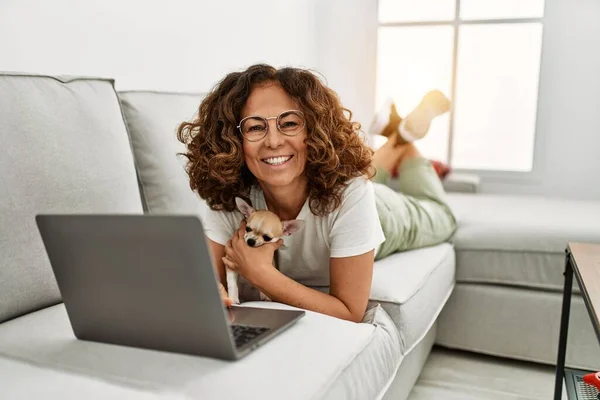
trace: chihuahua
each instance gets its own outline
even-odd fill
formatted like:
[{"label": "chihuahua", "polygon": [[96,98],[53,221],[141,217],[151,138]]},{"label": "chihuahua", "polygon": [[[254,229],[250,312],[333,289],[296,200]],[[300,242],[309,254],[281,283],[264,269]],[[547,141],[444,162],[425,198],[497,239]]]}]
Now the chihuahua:
[{"label": "chihuahua", "polygon": [[[284,236],[289,236],[298,230],[304,225],[304,221],[300,220],[281,221],[277,215],[267,210],[256,210],[242,199],[236,196],[236,205],[246,220],[246,232],[244,236],[244,240],[246,244],[252,247],[258,247],[266,243],[275,243]],[[227,268],[227,283],[229,296],[234,304],[239,304],[238,273]],[[260,297],[261,300],[270,301],[268,297],[261,292]]]}]

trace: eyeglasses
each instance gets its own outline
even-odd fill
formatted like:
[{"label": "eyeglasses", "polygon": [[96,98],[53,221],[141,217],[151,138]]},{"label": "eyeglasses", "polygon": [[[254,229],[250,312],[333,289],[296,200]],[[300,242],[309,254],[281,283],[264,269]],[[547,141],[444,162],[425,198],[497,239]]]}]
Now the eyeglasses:
[{"label": "eyeglasses", "polygon": [[294,136],[300,133],[305,128],[305,120],[303,112],[298,110],[289,110],[283,112],[276,117],[270,117],[266,118],[258,116],[249,116],[242,119],[237,127],[246,140],[254,142],[262,140],[267,135],[269,128],[268,120],[276,119],[276,124],[279,131],[286,136]]}]

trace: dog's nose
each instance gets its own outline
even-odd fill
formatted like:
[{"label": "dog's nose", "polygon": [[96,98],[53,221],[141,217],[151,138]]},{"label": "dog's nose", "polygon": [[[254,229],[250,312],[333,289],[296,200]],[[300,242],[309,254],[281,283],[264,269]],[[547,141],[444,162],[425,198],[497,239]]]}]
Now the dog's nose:
[{"label": "dog's nose", "polygon": [[247,240],[247,244],[252,247],[256,244],[256,243],[255,239],[250,238],[248,239]]}]

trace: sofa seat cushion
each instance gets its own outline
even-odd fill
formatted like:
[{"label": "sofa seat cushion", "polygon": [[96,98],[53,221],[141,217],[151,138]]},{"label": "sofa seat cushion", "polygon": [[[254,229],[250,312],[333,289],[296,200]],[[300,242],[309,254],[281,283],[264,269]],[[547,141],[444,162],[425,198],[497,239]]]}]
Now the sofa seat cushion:
[{"label": "sofa seat cushion", "polygon": [[514,196],[483,194],[449,194],[449,202],[455,213],[459,227],[452,240],[457,251],[457,281],[462,282],[499,284],[550,290],[562,290],[564,281],[563,276],[565,257],[565,250],[569,241],[600,242],[600,202],[552,199],[535,196]]},{"label": "sofa seat cushion", "polygon": [[[126,400],[131,399],[142,400],[157,400],[157,396],[151,391],[137,386],[133,384],[129,386],[117,384],[92,376],[59,369],[52,369],[29,362],[25,362],[14,358],[0,356],[0,372],[2,376],[2,398],[11,399],[47,399],[51,400],[68,399],[97,399]],[[163,398],[170,398],[166,394]]]},{"label": "sofa seat cushion", "polygon": [[396,253],[383,259],[378,260],[375,264],[370,299],[370,303],[379,303],[390,316],[396,325],[400,334],[403,354],[408,354],[421,340],[432,326],[451,293],[455,282],[455,258],[453,246],[448,243],[444,243],[436,246]]},{"label": "sofa seat cushion", "polygon": [[[376,399],[383,393],[393,378],[402,358],[397,330],[388,315],[380,308],[368,313],[369,323],[356,324],[309,311],[293,326],[241,360],[235,362],[78,340],[74,336],[64,306],[61,304],[0,324],[0,375],[7,376],[13,368],[19,368],[29,373],[26,380],[3,381],[2,391],[14,394],[11,398],[35,398],[39,388],[34,382],[44,382],[44,399],[84,398],[80,394],[97,390],[106,391],[99,398],[147,399],[152,394],[154,399],[224,399],[233,398],[294,399],[344,398],[351,399]],[[282,305],[273,303],[258,303],[262,307],[287,308]],[[249,306],[257,303],[244,303]]]}]

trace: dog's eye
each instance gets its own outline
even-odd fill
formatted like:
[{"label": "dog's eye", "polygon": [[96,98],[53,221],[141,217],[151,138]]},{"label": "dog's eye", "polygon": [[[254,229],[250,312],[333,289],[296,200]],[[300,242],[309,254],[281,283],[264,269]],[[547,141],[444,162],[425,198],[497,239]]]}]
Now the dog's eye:
[{"label": "dog's eye", "polygon": [[251,228],[250,227],[246,227],[245,230],[247,232],[251,232]]},{"label": "dog's eye", "polygon": [[272,240],[272,238],[271,237],[267,235],[263,235],[263,239],[268,242]]}]

